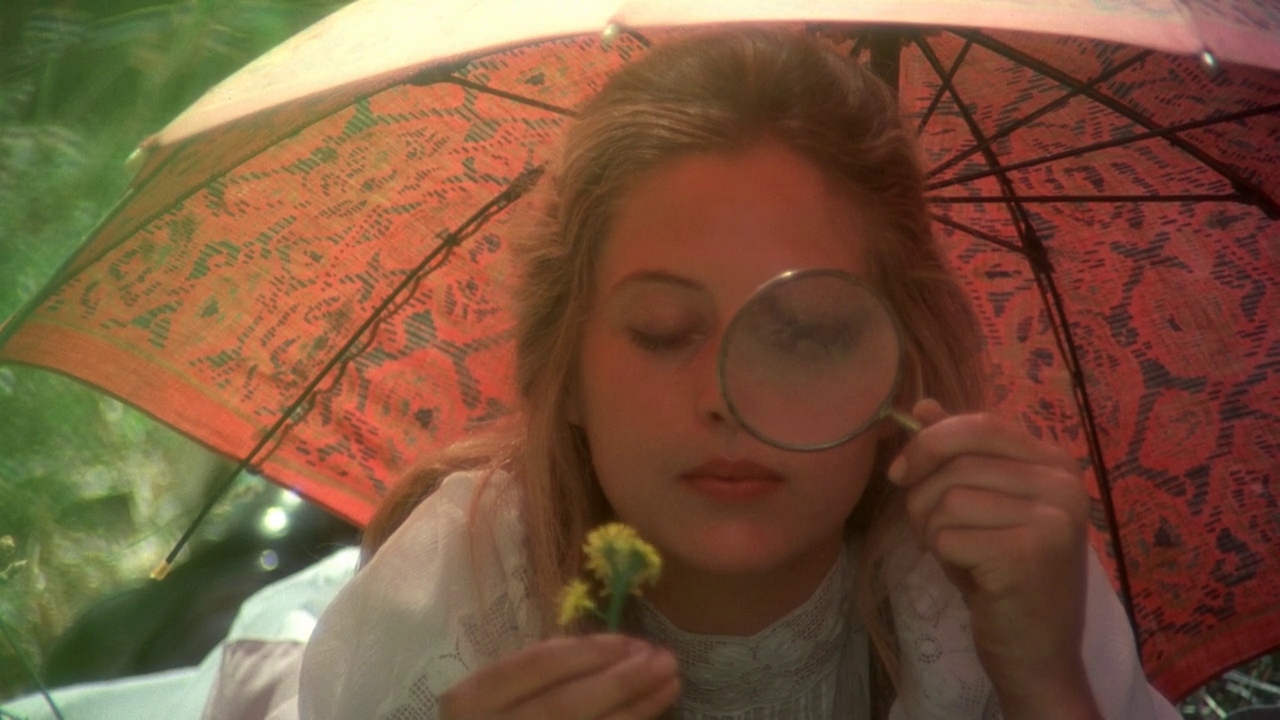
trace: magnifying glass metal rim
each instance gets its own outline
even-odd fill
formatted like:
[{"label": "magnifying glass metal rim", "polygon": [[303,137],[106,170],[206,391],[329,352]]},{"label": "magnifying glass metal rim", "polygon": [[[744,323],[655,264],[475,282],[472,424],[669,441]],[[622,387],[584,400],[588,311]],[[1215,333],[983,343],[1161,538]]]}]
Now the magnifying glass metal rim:
[{"label": "magnifying glass metal rim", "polygon": [[[785,271],[758,286],[737,311],[723,333],[717,361],[717,372],[721,395],[736,422],[752,436],[774,447],[785,450],[801,452],[815,452],[830,449],[848,442],[885,418],[899,414],[892,406],[900,388],[902,369],[905,359],[904,333],[901,324],[890,306],[869,283],[848,272],[831,268],[812,268]],[[731,395],[726,376],[726,369],[730,343],[734,336],[734,332],[744,315],[744,311],[776,286],[809,277],[831,277],[847,281],[862,287],[883,307],[892,325],[898,342],[896,368],[893,381],[884,399],[875,413],[863,423],[837,439],[814,444],[798,444],[785,442],[770,438],[761,433],[742,416]]]}]

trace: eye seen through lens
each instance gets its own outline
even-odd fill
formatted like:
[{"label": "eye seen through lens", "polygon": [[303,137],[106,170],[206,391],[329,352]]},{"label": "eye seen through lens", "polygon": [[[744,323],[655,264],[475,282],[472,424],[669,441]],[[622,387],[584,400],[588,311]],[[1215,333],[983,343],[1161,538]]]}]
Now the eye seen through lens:
[{"label": "eye seen through lens", "polygon": [[895,388],[900,358],[899,330],[886,306],[865,283],[846,273],[827,269],[787,272],[762,286],[733,318],[726,332],[720,355],[720,379],[725,398],[739,422],[760,439],[785,449],[818,450],[847,441],[883,416]]}]

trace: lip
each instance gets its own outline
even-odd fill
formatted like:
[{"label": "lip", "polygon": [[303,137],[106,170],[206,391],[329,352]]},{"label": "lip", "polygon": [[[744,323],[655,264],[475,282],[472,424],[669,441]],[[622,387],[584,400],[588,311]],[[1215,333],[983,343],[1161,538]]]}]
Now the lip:
[{"label": "lip", "polygon": [[779,490],[784,483],[784,478],[770,468],[748,461],[734,461],[718,459],[704,463],[681,475],[681,480],[693,491],[718,502],[734,504],[752,502],[763,498]]}]

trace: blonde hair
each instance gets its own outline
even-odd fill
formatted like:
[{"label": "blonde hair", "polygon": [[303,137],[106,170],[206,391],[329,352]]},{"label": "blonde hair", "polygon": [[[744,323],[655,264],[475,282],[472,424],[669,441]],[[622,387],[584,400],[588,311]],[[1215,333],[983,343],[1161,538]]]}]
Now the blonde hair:
[{"label": "blonde hair", "polygon": [[[512,245],[521,274],[514,300],[516,320],[516,378],[523,411],[515,420],[447,449],[396,486],[365,533],[366,552],[372,552],[448,471],[500,466],[517,477],[537,606],[551,628],[556,594],[566,581],[580,572],[580,549],[587,531],[612,513],[595,480],[588,445],[567,416],[568,389],[574,386],[583,322],[589,310],[596,257],[609,231],[613,208],[635,178],[660,164],[690,153],[734,153],[766,140],[779,143],[815,165],[877,219],[880,231],[870,259],[871,281],[897,313],[906,334],[901,402],[928,395],[954,412],[978,409],[983,399],[978,324],[932,237],[913,132],[900,118],[893,93],[867,70],[807,37],[785,33],[737,30],[659,46],[614,75],[597,96],[586,105],[568,135],[552,194],[534,230]],[[884,479],[884,469],[906,440],[901,434],[882,441],[869,487],[848,522],[849,532],[861,536],[856,606],[891,677],[896,681],[897,653],[886,601],[893,582],[886,561],[906,520],[900,492]]]}]

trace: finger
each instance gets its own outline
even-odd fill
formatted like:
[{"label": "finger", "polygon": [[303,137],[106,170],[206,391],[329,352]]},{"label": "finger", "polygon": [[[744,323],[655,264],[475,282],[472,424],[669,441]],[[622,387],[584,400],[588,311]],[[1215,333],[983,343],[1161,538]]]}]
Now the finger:
[{"label": "finger", "polygon": [[954,486],[942,495],[933,506],[923,510],[911,507],[911,498],[908,499],[910,524],[918,542],[924,550],[932,550],[938,533],[943,530],[968,528],[1001,529],[1022,526],[1034,520],[1036,502],[998,492],[965,486]]},{"label": "finger", "polygon": [[926,427],[930,426],[950,416],[939,401],[932,398],[925,398],[916,402],[911,411],[911,415],[919,421]]},{"label": "finger", "polygon": [[972,571],[1000,556],[1008,553],[1024,533],[1000,529],[974,528],[948,528],[939,532],[934,539],[931,550],[944,565],[967,572]]},{"label": "finger", "polygon": [[1055,445],[1038,440],[1020,426],[988,413],[975,413],[938,418],[932,401],[922,401],[916,405],[927,418],[934,420],[907,443],[900,455],[889,468],[889,479],[896,483],[909,486],[927,477],[948,461],[961,455],[984,455],[1039,464],[1053,465],[1073,474],[1079,474],[1079,465],[1069,453]]},{"label": "finger", "polygon": [[[938,531],[932,542],[931,551],[944,566],[970,573],[986,568],[999,571],[1006,582],[1018,577],[1034,577],[1036,573],[1027,571],[1056,566],[1060,559],[1076,555],[1086,546],[1083,533],[1076,532],[1072,525],[1062,514],[1052,510],[1038,509],[1035,523],[999,529],[965,527],[945,528]],[[989,590],[1000,591],[1004,588],[990,586],[989,580],[978,582]]]},{"label": "finger", "polygon": [[564,637],[545,640],[516,652],[476,672],[453,692],[453,704],[459,708],[494,710],[512,707],[559,684],[600,671],[623,660],[640,641],[614,634],[584,637]]},{"label": "finger", "polygon": [[607,716],[602,720],[651,720],[658,717],[675,704],[679,696],[680,683],[678,678],[671,678],[652,692],[642,696],[639,700]]},{"label": "finger", "polygon": [[551,688],[521,703],[512,717],[523,719],[538,720],[545,718],[599,718],[631,707],[676,678],[676,659],[669,651],[651,647],[607,668]]},{"label": "finger", "polygon": [[[966,455],[952,459],[928,477],[909,487],[906,496],[907,513],[913,527],[920,531],[945,500],[962,489],[977,490],[1059,507],[1074,517],[1084,518],[1088,511],[1088,499],[1080,478],[1054,466],[1037,465],[995,457]],[[974,500],[965,493],[960,493],[953,501]],[[918,532],[917,540],[922,541],[926,535]]]}]

